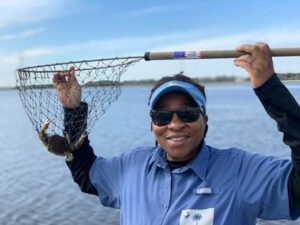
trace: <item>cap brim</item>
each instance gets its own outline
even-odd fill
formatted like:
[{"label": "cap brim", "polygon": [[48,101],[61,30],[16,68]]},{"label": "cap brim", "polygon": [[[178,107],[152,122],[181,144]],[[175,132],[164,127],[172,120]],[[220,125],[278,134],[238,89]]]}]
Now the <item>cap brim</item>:
[{"label": "cap brim", "polygon": [[193,85],[192,84],[180,81],[169,81],[162,85],[157,89],[154,92],[150,100],[149,104],[151,108],[154,108],[159,99],[166,94],[173,92],[182,92],[190,96],[195,102],[199,107],[205,108],[206,102],[204,95],[203,95],[199,89],[198,89]]}]

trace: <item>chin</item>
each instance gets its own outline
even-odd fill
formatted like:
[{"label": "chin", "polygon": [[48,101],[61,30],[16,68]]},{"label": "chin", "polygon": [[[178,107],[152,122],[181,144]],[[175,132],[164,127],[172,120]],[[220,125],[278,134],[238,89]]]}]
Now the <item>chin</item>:
[{"label": "chin", "polygon": [[192,160],[198,153],[198,147],[196,151],[195,150],[193,151],[186,149],[179,148],[175,148],[168,151],[166,151],[166,152],[168,156],[168,160],[173,161],[185,161]]},{"label": "chin", "polygon": [[189,155],[184,154],[168,154],[168,160],[173,161],[185,161],[191,159],[189,158],[193,158]]}]

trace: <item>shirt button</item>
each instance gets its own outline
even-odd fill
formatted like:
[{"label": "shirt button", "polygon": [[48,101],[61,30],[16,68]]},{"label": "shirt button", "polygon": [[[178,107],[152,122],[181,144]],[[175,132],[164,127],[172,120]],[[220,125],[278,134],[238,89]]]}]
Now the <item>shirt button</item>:
[{"label": "shirt button", "polygon": [[169,206],[166,204],[164,204],[163,207],[166,208]]}]

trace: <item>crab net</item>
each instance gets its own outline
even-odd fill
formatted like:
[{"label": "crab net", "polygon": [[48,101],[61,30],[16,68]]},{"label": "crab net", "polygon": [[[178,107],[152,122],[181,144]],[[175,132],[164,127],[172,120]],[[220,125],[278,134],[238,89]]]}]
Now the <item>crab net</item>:
[{"label": "crab net", "polygon": [[[17,70],[17,85],[22,103],[35,130],[39,133],[46,121],[50,122],[47,131],[47,135],[59,135],[65,137],[71,135],[69,138],[70,144],[76,143],[83,133],[88,134],[91,130],[98,118],[103,115],[110,104],[118,99],[120,92],[120,77],[127,69],[131,65],[141,60],[141,57],[126,57],[122,58],[116,58],[91,60],[52,64],[22,68]],[[81,100],[82,104],[76,109],[65,109],[62,104],[52,83],[54,74],[68,71],[71,67],[75,67],[75,76],[81,88]]]}]

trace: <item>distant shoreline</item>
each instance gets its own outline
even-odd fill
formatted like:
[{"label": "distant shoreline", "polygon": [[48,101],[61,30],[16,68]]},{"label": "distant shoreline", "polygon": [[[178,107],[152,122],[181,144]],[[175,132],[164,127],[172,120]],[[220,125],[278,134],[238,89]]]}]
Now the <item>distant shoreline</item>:
[{"label": "distant shoreline", "polygon": [[[209,84],[228,83],[236,83],[236,84],[249,82],[249,78],[245,78],[233,76],[219,76],[217,77],[210,77],[194,78],[197,82],[205,84]],[[153,86],[157,81],[158,80],[150,79],[146,79],[144,80],[133,80],[123,81],[121,82],[121,86]],[[284,82],[299,82],[300,80],[300,73],[283,73],[285,74],[277,73],[278,77]],[[17,90],[17,87],[0,87],[0,91],[15,90]]]},{"label": "distant shoreline", "polygon": [[0,91],[6,91],[11,90],[15,90],[18,88],[14,87],[0,87]]}]

